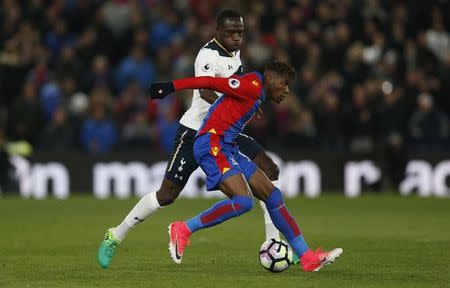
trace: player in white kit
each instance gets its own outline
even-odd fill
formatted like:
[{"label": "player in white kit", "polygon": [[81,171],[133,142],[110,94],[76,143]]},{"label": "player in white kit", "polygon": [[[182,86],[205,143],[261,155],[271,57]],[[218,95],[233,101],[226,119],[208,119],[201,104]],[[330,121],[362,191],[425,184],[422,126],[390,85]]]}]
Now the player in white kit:
[{"label": "player in white kit", "polygon": [[[148,194],[141,198],[121,223],[117,226],[108,230],[98,250],[98,260],[101,267],[107,268],[110,264],[117,247],[125,237],[130,229],[146,219],[155,211],[174,202],[185,186],[190,176],[198,167],[193,154],[193,146],[195,135],[211,105],[221,94],[208,90],[194,90],[191,107],[185,113],[181,119],[175,140],[174,150],[168,163],[163,181],[159,190]],[[242,74],[243,70],[240,55],[240,51],[244,30],[243,20],[238,12],[231,10],[225,10],[218,16],[215,37],[200,50],[195,61],[195,76],[229,77],[234,74]],[[269,156],[265,152],[263,148],[252,138],[242,133],[236,140],[240,151],[250,158],[267,176],[278,188],[278,181],[279,169]],[[267,240],[272,238],[279,239],[279,232],[275,227],[263,202],[260,202],[264,212],[266,235]]]}]

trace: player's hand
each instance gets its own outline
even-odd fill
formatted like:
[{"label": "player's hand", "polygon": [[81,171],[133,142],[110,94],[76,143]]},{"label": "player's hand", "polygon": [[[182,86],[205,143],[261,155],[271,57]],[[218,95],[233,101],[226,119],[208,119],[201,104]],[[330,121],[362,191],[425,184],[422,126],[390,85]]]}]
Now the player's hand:
[{"label": "player's hand", "polygon": [[172,81],[168,82],[156,82],[152,84],[149,90],[149,95],[151,99],[160,99],[176,91],[175,90],[175,89]]}]

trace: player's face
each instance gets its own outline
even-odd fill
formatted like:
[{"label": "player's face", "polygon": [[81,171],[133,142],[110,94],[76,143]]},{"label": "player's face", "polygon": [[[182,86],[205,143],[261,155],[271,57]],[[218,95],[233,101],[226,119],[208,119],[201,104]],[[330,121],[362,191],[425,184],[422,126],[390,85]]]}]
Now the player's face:
[{"label": "player's face", "polygon": [[217,26],[216,31],[216,36],[223,46],[229,51],[236,51],[240,49],[243,40],[244,26],[242,18],[226,18],[224,22],[221,26]]},{"label": "player's face", "polygon": [[285,77],[273,72],[272,72],[268,78],[266,82],[266,90],[269,96],[272,100],[278,104],[282,102],[289,94],[289,87],[290,83]]}]

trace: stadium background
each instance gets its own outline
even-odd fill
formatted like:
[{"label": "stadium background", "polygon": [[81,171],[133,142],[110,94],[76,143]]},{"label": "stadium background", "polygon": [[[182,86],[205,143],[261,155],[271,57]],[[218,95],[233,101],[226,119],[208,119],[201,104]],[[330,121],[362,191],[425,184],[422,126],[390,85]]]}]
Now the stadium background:
[{"label": "stadium background", "polygon": [[[0,8],[0,287],[271,287],[447,287],[450,279],[450,208],[448,199],[437,197],[397,196],[417,193],[422,196],[448,196],[450,167],[449,139],[450,87],[449,1],[326,0],[262,1],[175,0],[171,1],[141,0],[1,0]],[[291,97],[281,105],[266,104],[263,117],[249,123],[247,131],[278,156],[281,164],[281,185],[290,211],[297,220],[311,247],[344,247],[344,254],[337,263],[316,274],[305,274],[296,266],[278,275],[270,274],[259,266],[257,252],[264,238],[262,214],[259,208],[209,231],[200,231],[193,238],[180,267],[167,258],[167,226],[171,221],[186,219],[218,200],[202,198],[219,194],[205,193],[201,177],[196,177],[186,196],[196,199],[179,199],[171,207],[163,209],[133,231],[121,246],[109,270],[100,269],[94,256],[106,228],[119,223],[136,202],[136,196],[158,189],[179,118],[190,102],[190,93],[149,103],[144,91],[150,82],[193,75],[193,60],[199,48],[212,37],[216,15],[224,8],[237,9],[244,17],[246,35],[242,58],[247,70],[259,69],[268,58],[289,61],[299,74]],[[48,198],[40,201],[24,201],[19,194],[26,198]],[[66,202],[53,199],[70,197]],[[109,199],[100,201],[91,196]]]},{"label": "stadium background", "polygon": [[[52,156],[54,151],[112,161],[118,153],[141,151],[136,157],[148,164],[167,158],[180,117],[190,102],[190,92],[160,101],[147,102],[145,91],[151,82],[193,75],[193,62],[198,49],[212,37],[216,16],[223,8],[233,8],[241,12],[245,20],[246,35],[242,57],[247,71],[260,69],[267,60],[278,59],[291,63],[298,73],[298,81],[294,84],[292,96],[281,105],[266,104],[263,118],[251,121],[245,130],[268,149],[282,155],[283,160],[315,160],[322,152],[331,157],[328,164],[319,164],[322,170],[338,169],[341,175],[345,164],[333,165],[353,158],[374,161],[382,171],[382,176],[370,182],[372,190],[399,189],[410,159],[425,160],[425,173],[432,174],[433,166],[448,158],[450,98],[450,68],[449,1],[333,1],[203,1],[199,0],[173,1],[45,1],[41,0],[25,1],[3,0],[0,9],[1,34],[0,41],[0,108],[1,186],[3,191],[18,190],[20,178],[8,162],[7,154],[20,155],[33,161],[64,161],[67,157],[60,153],[58,159]],[[327,189],[342,190],[344,179],[332,180]],[[92,167],[77,166],[70,176]],[[90,182],[80,186],[85,189],[93,186]],[[325,172],[325,179],[335,174]]]}]

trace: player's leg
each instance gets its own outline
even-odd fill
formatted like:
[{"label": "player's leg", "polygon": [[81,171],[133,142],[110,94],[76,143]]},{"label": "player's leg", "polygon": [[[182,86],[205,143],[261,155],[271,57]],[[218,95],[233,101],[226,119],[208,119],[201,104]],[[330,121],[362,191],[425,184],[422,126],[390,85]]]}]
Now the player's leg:
[{"label": "player's leg", "polygon": [[274,187],[263,173],[259,169],[249,178],[249,184],[252,190],[253,194],[261,200],[264,201],[272,219],[274,224],[285,237],[301,260],[304,271],[318,271],[323,265],[331,263],[342,253],[342,249],[338,248],[328,252],[323,252],[319,250],[314,252],[309,248],[297,223],[289,212],[283,200],[281,192],[278,188]]},{"label": "player's leg", "polygon": [[177,198],[186,184],[190,176],[198,167],[194,157],[192,147],[195,137],[196,131],[187,127],[180,125],[175,138],[174,146],[174,150],[171,157],[168,162],[164,178],[160,187],[156,192],[152,192],[141,198],[124,219],[121,224],[112,229],[112,234],[117,240],[122,241],[125,237],[130,229],[142,222],[159,209],[174,202]]},{"label": "player's leg", "polygon": [[253,199],[249,187],[242,174],[234,174],[225,179],[217,188],[226,194],[229,198],[221,201],[215,204],[210,208],[183,222],[174,222],[169,225],[169,230],[170,240],[169,249],[171,256],[175,263],[180,264],[181,262],[185,247],[187,246],[189,237],[198,230],[214,226],[232,218],[239,216],[251,210],[253,206]]},{"label": "player's leg", "polygon": [[155,192],[148,193],[139,200],[118,226],[108,229],[104,239],[98,250],[98,261],[103,268],[107,268],[110,264],[114,255],[118,245],[123,241],[130,230],[148,218],[159,209],[174,202],[179,195],[186,184],[191,174],[197,169],[198,165],[193,155],[192,147],[196,131],[180,125],[175,140],[174,151],[167,165],[165,176],[159,189]]},{"label": "player's leg", "polygon": [[[181,263],[183,253],[186,245],[191,234],[199,230],[217,225],[227,220],[238,216],[252,209],[253,205],[253,201],[250,189],[238,165],[233,156],[234,149],[231,144],[225,145],[221,142],[219,136],[212,134],[205,134],[197,139],[194,145],[194,151],[196,158],[207,177],[207,191],[218,189],[222,191],[229,199],[222,200],[211,207],[188,220],[183,222],[175,222],[170,224],[169,229],[170,240],[169,249],[171,256],[175,263]],[[253,169],[256,170],[256,164]]]},{"label": "player's leg", "polygon": [[[272,182],[274,186],[279,187],[278,179],[279,175],[279,168],[267,154],[261,146],[251,137],[247,135],[243,134],[238,134],[240,135],[236,138],[236,142],[238,146],[240,151],[254,162],[267,176]],[[272,222],[272,220],[263,201],[260,201],[260,205],[263,211],[265,224],[265,230],[266,240],[275,239],[280,239],[280,234],[278,230]]]},{"label": "player's leg", "polygon": [[186,224],[190,232],[194,233],[199,230],[217,225],[229,219],[240,215],[252,209],[253,205],[253,198],[247,183],[241,173],[227,177],[218,187],[218,188],[227,195],[229,199],[222,200],[206,210],[186,221]]},{"label": "player's leg", "polygon": [[130,230],[147,219],[154,213],[161,208],[174,202],[184,187],[186,183],[177,183],[165,177],[162,182],[161,187],[155,192],[148,193],[140,199],[130,211],[119,225],[111,229],[112,236],[119,241],[123,241]]}]

